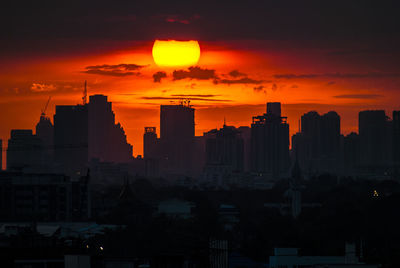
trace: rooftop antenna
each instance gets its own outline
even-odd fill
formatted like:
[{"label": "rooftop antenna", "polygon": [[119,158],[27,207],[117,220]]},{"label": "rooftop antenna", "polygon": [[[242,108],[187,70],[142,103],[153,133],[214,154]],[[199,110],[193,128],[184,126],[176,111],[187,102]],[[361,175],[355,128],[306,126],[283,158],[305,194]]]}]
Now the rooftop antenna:
[{"label": "rooftop antenna", "polygon": [[227,126],[226,125],[226,119],[224,115],[224,122],[223,127]]},{"label": "rooftop antenna", "polygon": [[86,105],[87,103],[87,83],[86,79],[84,85],[83,98],[82,96],[83,105]]}]

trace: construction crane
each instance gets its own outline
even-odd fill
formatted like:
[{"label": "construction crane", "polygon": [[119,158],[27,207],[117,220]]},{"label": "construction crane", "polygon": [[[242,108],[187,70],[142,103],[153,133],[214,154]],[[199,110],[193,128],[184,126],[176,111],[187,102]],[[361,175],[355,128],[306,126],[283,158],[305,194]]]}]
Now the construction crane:
[{"label": "construction crane", "polygon": [[49,97],[45,105],[45,106],[41,111],[41,117],[45,117],[46,115],[46,111],[49,103],[51,99],[51,96],[49,96]]}]

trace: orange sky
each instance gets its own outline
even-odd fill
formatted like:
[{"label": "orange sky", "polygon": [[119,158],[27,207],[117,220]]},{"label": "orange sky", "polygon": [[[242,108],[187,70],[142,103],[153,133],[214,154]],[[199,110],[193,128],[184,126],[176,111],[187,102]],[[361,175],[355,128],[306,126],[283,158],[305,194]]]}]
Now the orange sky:
[{"label": "orange sky", "polygon": [[[298,121],[302,113],[313,110],[323,113],[332,110],[337,111],[342,118],[342,132],[346,133],[357,130],[357,113],[363,109],[385,109],[390,117],[392,109],[399,109],[397,89],[399,85],[397,74],[391,73],[388,66],[378,60],[361,58],[357,56],[338,56],[322,48],[312,49],[305,47],[294,49],[266,41],[234,41],[226,42],[216,41],[200,42],[201,56],[197,65],[200,70],[214,70],[215,77],[206,79],[189,78],[174,80],[172,73],[176,70],[184,70],[189,72],[187,67],[159,67],[154,64],[151,52],[153,41],[137,41],[114,47],[104,51],[95,50],[91,53],[37,55],[33,52],[31,56],[8,58],[0,65],[0,137],[5,147],[11,129],[33,129],[49,96],[52,97],[47,113],[52,118],[56,105],[81,103],[83,81],[88,80],[88,94],[104,94],[109,96],[117,119],[125,129],[129,141],[133,146],[135,155],[142,154],[142,136],[144,126],[156,126],[159,131],[159,105],[178,101],[180,96],[189,95],[196,110],[196,136],[212,128],[221,127],[225,116],[228,125],[250,125],[252,116],[265,113],[265,103],[269,101],[280,101],[283,105],[283,114],[287,115],[292,135],[298,128]],[[87,66],[106,65],[116,65],[124,63],[144,66],[133,72],[141,73],[121,76],[87,73]],[[159,82],[152,81],[155,72],[165,72],[167,76]]]}]

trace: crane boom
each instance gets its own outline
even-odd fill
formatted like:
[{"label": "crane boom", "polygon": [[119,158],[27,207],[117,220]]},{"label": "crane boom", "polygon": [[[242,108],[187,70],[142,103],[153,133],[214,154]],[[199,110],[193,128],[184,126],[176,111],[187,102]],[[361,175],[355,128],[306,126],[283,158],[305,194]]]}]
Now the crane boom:
[{"label": "crane boom", "polygon": [[51,99],[51,96],[49,96],[49,97],[44,108],[42,110],[42,114],[40,115],[45,116],[46,111],[49,103]]}]

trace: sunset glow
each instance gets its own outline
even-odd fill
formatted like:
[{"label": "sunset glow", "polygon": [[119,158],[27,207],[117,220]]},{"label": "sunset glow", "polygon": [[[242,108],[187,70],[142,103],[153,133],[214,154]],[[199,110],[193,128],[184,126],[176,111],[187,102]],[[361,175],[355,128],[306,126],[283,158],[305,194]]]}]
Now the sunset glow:
[{"label": "sunset glow", "polygon": [[152,53],[154,61],[158,66],[188,66],[197,64],[200,58],[200,47],[198,41],[191,40],[189,41],[184,41],[166,40],[168,41],[160,40],[156,40],[153,46]]}]

